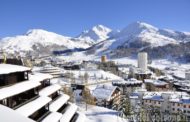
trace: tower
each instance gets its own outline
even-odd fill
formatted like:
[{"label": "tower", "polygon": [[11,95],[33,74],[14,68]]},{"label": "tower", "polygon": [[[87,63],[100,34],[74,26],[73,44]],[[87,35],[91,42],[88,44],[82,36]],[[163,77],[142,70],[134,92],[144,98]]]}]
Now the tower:
[{"label": "tower", "polygon": [[104,63],[105,63],[107,58],[106,59],[106,55],[103,55],[101,58],[101,62]]},{"label": "tower", "polygon": [[138,68],[140,68],[144,73],[147,69],[148,57],[148,56],[146,52],[142,52],[138,53]]}]

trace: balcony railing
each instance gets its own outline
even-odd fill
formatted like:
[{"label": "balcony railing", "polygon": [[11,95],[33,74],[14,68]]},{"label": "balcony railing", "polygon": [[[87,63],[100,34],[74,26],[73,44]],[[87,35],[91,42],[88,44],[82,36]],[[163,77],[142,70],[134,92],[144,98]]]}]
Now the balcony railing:
[{"label": "balcony railing", "polygon": [[34,97],[30,99],[29,99],[26,101],[18,105],[13,108],[14,110],[30,102],[38,98],[39,96],[39,95]]}]

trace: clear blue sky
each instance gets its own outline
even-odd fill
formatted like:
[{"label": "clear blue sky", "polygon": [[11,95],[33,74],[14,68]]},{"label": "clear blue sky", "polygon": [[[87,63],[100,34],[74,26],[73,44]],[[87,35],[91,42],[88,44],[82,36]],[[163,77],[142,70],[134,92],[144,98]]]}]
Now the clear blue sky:
[{"label": "clear blue sky", "polygon": [[130,23],[137,21],[143,21],[151,24],[161,28],[168,28],[176,30],[185,31],[190,31],[190,0],[0,0],[0,38],[8,36],[12,36],[20,34],[24,34],[27,30],[37,28],[43,29],[55,32],[59,34],[70,36],[74,36],[78,35],[82,31],[90,28],[95,25],[100,24],[107,26],[113,29],[122,29]]}]

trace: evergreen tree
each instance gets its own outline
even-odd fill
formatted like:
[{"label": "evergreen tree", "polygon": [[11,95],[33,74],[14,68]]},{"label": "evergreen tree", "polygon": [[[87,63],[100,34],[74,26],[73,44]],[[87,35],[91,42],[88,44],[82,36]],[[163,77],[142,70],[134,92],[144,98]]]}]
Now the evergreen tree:
[{"label": "evergreen tree", "polygon": [[118,107],[118,111],[121,112],[123,117],[126,117],[132,115],[133,112],[132,109],[129,99],[125,97],[126,98],[122,98],[121,101],[120,105]]}]

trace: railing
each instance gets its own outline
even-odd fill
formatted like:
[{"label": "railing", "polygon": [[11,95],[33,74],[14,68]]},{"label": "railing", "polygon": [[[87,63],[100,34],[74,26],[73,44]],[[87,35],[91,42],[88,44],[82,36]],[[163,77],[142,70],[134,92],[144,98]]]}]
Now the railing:
[{"label": "railing", "polygon": [[51,101],[50,104],[52,103],[61,97],[61,95],[58,96]]},{"label": "railing", "polygon": [[40,95],[36,96],[22,103],[18,105],[13,108],[14,110],[30,102],[38,98],[39,96]]},{"label": "railing", "polygon": [[36,122],[40,122],[52,112],[48,111],[44,114],[39,118],[38,118]]},{"label": "railing", "polygon": [[69,104],[65,104],[57,111],[63,114],[63,112],[64,114],[66,110],[67,112],[67,109],[71,106]]},{"label": "railing", "polygon": [[76,112],[70,121],[71,122],[75,122],[79,116],[78,112],[77,114]]}]

